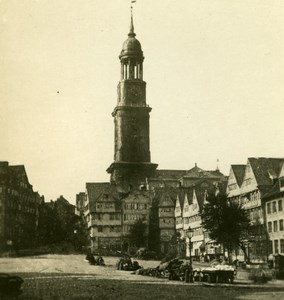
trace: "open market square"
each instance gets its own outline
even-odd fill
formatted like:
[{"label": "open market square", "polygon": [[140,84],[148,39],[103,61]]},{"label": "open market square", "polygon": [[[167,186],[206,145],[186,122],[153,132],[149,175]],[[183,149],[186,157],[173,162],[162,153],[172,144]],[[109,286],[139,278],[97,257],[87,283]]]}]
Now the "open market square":
[{"label": "open market square", "polygon": [[[284,281],[274,280],[264,284],[256,284],[249,281],[238,271],[235,281],[231,284],[196,282],[192,283],[188,283],[180,281],[171,281],[166,278],[159,278],[134,274],[130,271],[125,271],[117,270],[117,263],[120,257],[104,257],[105,266],[94,266],[85,261],[84,255],[50,255],[44,255],[31,257],[9,258],[0,258],[0,273],[8,273],[12,275],[20,276],[24,281],[22,285],[22,293],[16,297],[2,295],[2,299],[190,299],[275,299],[283,299],[284,295]],[[138,260],[139,264],[144,268],[156,268],[160,263],[159,261],[150,261]],[[193,267],[197,264],[194,262]]]}]

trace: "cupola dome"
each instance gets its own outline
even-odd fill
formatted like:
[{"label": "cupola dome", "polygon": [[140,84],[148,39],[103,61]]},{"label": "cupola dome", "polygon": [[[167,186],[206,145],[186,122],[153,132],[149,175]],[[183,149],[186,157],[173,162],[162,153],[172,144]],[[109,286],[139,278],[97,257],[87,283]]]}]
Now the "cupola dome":
[{"label": "cupola dome", "polygon": [[129,31],[128,37],[123,44],[121,53],[119,57],[121,59],[128,58],[132,58],[136,57],[137,58],[139,57],[143,59],[143,51],[142,51],[140,42],[135,38],[136,34],[134,33],[133,18],[132,14],[131,14],[130,33]]}]

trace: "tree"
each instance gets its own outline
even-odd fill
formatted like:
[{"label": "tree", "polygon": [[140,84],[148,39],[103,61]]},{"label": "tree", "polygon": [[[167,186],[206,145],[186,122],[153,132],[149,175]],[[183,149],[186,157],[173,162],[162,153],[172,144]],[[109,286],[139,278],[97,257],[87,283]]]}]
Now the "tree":
[{"label": "tree", "polygon": [[154,197],[152,204],[149,217],[149,227],[148,246],[149,250],[154,251],[157,253],[160,253],[160,237],[159,220],[158,203],[158,199],[155,199]]},{"label": "tree", "polygon": [[82,217],[75,215],[73,217],[72,223],[72,227],[73,233],[70,237],[70,241],[73,243],[75,250],[79,251],[83,251],[82,250],[84,246],[88,246],[90,243],[90,238],[89,234],[86,220]]},{"label": "tree", "polygon": [[250,226],[250,221],[249,217],[247,213],[238,203],[234,202],[229,202],[225,195],[210,195],[207,200],[201,212],[202,226],[208,231],[210,238],[223,245],[227,248],[229,255],[229,259],[231,260],[232,251],[240,247],[244,252],[246,257],[245,245],[243,241],[247,239],[250,234],[251,227]]},{"label": "tree", "polygon": [[145,236],[147,225],[144,220],[140,219],[141,220],[137,220],[130,229],[129,235],[128,236],[129,243],[137,247],[140,247],[145,245]]}]

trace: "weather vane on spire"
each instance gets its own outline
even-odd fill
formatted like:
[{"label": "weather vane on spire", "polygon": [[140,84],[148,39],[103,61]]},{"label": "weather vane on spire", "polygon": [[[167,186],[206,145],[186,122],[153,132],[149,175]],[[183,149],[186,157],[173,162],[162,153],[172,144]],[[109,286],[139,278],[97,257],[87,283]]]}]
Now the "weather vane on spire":
[{"label": "weather vane on spire", "polygon": [[135,37],[136,34],[134,32],[133,17],[133,8],[132,4],[137,2],[135,1],[137,0],[131,0],[131,20],[130,27],[130,31],[128,35],[131,37]]},{"label": "weather vane on spire", "polygon": [[131,0],[131,15],[132,17],[133,6],[132,5],[137,2],[135,1],[137,0]]}]

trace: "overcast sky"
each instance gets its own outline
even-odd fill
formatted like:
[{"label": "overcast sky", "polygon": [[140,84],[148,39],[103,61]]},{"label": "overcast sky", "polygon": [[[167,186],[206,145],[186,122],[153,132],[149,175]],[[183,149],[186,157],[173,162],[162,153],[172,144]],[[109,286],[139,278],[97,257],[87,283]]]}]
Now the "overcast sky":
[{"label": "overcast sky", "polygon": [[[196,162],[202,169],[215,169],[219,158],[219,168],[227,175],[231,164],[245,164],[248,156],[284,157],[284,139],[283,111],[284,93],[284,0],[137,0],[134,9],[134,28],[145,55],[144,68],[144,79],[147,83],[147,102],[152,108],[150,123],[151,152],[152,162],[159,164],[159,168],[176,169],[190,169]],[[0,46],[1,66],[0,95],[1,99],[0,122],[1,145],[0,150],[0,160],[7,161],[12,165],[24,163],[31,185],[49,200],[63,195],[74,204],[76,193],[84,191],[86,182],[109,181],[109,176],[105,171],[113,160],[114,142],[114,126],[111,114],[116,104],[116,90],[120,75],[119,55],[123,41],[127,38],[130,20],[130,0],[0,0]]]}]

